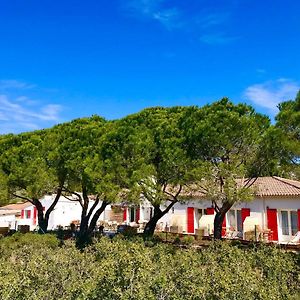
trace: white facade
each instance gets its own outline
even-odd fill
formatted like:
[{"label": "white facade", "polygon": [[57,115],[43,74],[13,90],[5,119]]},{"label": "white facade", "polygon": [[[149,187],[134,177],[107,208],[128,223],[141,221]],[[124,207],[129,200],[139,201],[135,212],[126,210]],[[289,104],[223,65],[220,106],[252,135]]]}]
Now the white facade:
[{"label": "white facade", "polygon": [[[238,233],[238,237],[243,238],[247,238],[246,233],[254,229],[263,234],[268,234],[268,239],[282,243],[289,242],[294,235],[300,230],[300,182],[274,177],[262,177],[260,180],[260,193],[253,201],[237,203],[227,212],[223,226],[223,235],[233,231]],[[202,217],[202,221],[200,223],[203,229],[204,218],[207,223],[207,233],[212,233],[213,227],[213,217],[207,217],[203,218],[202,216],[215,214],[210,201],[203,199],[194,198],[181,203],[176,203],[172,209],[164,216],[159,220],[157,230],[168,230],[181,233],[190,234],[195,234],[199,226],[199,222]],[[107,224],[130,224],[128,225],[144,224],[148,222],[153,214],[154,209],[148,201],[144,201],[138,206],[125,205],[107,206],[104,212],[100,215],[99,222],[103,222]],[[13,208],[0,208],[0,227],[9,227],[12,229],[17,229],[19,225],[29,225],[31,230],[35,229],[38,223],[36,207],[29,203],[25,204],[16,204],[19,210],[14,211]],[[56,206],[50,215],[48,230],[55,230],[60,226],[67,227],[73,222],[80,223],[82,209],[79,201],[71,201],[63,196],[61,196]],[[40,200],[46,212],[55,199],[55,195],[47,195]],[[89,208],[93,205],[94,201],[90,200]],[[94,211],[100,207],[100,202]],[[162,205],[162,210],[166,207]]]},{"label": "white facade", "polygon": [[[48,230],[54,230],[61,226],[64,227],[69,226],[73,222],[80,222],[82,209],[81,204],[77,201],[72,201],[68,199],[63,196],[61,196],[54,209],[50,214],[48,226]],[[18,220],[18,225],[30,225],[30,230],[34,230],[37,226],[38,222],[37,210],[34,205],[30,205],[22,211],[20,220]],[[56,195],[47,195],[40,200],[45,212],[50,207],[54,200]],[[103,220],[106,214],[102,214],[98,220]],[[93,205],[94,201],[90,199],[89,208]],[[100,208],[101,202],[100,202],[94,211]]]},{"label": "white facade", "polygon": [[[264,198],[257,197],[253,201],[243,203],[243,202],[235,204],[226,215],[225,219],[224,230],[229,231],[230,229],[241,232],[243,236],[243,222],[247,216],[253,217],[256,221],[257,228],[262,231],[266,231],[270,229],[273,236],[269,236],[271,240],[282,242],[288,242],[300,229],[300,197],[296,198],[286,197],[288,198],[280,197]],[[193,234],[199,227],[199,221],[202,215],[208,214],[208,210],[212,210],[211,201],[201,200],[191,200],[184,203],[176,203],[172,209],[160,220],[160,227],[171,226],[178,227],[179,232]],[[274,215],[276,216],[277,234],[275,227],[270,224],[272,216],[268,212],[271,210],[275,211]],[[242,211],[246,213],[246,216],[242,214]]]}]

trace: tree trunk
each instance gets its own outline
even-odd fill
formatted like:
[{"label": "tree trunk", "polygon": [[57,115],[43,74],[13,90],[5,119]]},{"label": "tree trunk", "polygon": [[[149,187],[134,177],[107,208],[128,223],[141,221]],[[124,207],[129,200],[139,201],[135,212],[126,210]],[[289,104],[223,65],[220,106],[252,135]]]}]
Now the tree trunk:
[{"label": "tree trunk", "polygon": [[91,243],[92,239],[91,240],[91,236],[88,231],[88,220],[87,216],[81,218],[80,228],[76,239],[76,245],[78,249],[82,249],[84,248]]},{"label": "tree trunk", "polygon": [[228,211],[232,206],[229,202],[225,201],[222,206],[216,214],[215,216],[214,223],[214,239],[218,240],[222,239],[222,226],[225,216]]},{"label": "tree trunk", "polygon": [[225,215],[219,212],[215,215],[214,224],[214,239],[219,240],[222,238],[222,226]]},{"label": "tree trunk", "polygon": [[154,209],[154,214],[153,216],[146,225],[143,233],[144,237],[152,237],[155,231],[156,226],[158,221],[166,214],[168,213],[170,209],[174,206],[177,201],[172,201],[167,207],[166,209],[162,211],[160,208],[160,205],[153,205]]},{"label": "tree trunk", "polygon": [[100,208],[96,211],[91,220],[89,227],[89,229],[88,229],[91,234],[94,230],[96,226],[98,220],[101,214],[102,214],[109,203],[110,202],[104,201],[103,201]]},{"label": "tree trunk", "polygon": [[33,202],[37,210],[38,224],[39,230],[38,228],[38,233],[43,234],[47,233],[48,222],[48,218],[47,221],[44,216],[43,207],[41,203],[38,199],[34,199]]},{"label": "tree trunk", "polygon": [[152,217],[146,225],[144,229],[143,235],[146,237],[150,237],[153,236],[158,220],[165,214],[161,213],[158,213]]},{"label": "tree trunk", "polygon": [[99,199],[97,196],[97,200],[93,204],[88,213],[87,209],[83,209],[81,219],[80,229],[78,235],[76,239],[76,244],[77,248],[82,249],[83,249],[90,244],[91,244],[92,240],[92,234],[94,230],[98,220],[100,216],[105,209],[108,204],[110,204],[106,201],[103,201],[100,208],[99,209],[98,208],[92,218],[92,214],[95,209],[99,203]]}]

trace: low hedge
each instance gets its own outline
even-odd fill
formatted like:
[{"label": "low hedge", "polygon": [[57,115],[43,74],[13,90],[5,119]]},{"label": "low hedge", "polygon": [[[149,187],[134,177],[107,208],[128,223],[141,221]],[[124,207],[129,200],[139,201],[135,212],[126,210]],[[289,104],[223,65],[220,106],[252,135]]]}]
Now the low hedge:
[{"label": "low hedge", "polygon": [[299,257],[295,254],[282,252],[274,247],[267,247],[263,246],[246,249],[241,249],[237,246],[233,246],[225,242],[212,243],[210,247],[199,251],[191,249],[180,249],[176,247],[159,243],[145,243],[141,240],[127,240],[119,237],[112,240],[103,238],[83,251],[78,251],[72,242],[67,242],[62,248],[54,236],[26,234],[0,239],[0,299],[6,300],[19,299],[86,299],[90,300],[97,299],[125,300],[164,299],[168,300],[191,299],[299,299],[300,294],[299,285]]}]

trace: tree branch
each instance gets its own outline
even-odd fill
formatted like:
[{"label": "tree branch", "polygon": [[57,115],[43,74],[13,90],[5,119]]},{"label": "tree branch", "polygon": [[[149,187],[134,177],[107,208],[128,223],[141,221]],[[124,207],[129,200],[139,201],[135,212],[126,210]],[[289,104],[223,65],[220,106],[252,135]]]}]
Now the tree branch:
[{"label": "tree branch", "polygon": [[19,198],[23,200],[25,200],[29,202],[34,205],[35,205],[33,200],[29,198],[19,195],[15,194],[16,193],[11,193],[12,196]]},{"label": "tree branch", "polygon": [[94,210],[97,206],[99,203],[99,196],[97,195],[96,199],[89,211],[88,215],[87,216],[88,220],[89,220]]},{"label": "tree branch", "polygon": [[51,212],[52,212],[56,205],[61,195],[62,191],[62,187],[60,187],[57,189],[57,193],[55,198],[53,202],[49,208],[47,210],[45,214],[45,218],[47,221]]}]

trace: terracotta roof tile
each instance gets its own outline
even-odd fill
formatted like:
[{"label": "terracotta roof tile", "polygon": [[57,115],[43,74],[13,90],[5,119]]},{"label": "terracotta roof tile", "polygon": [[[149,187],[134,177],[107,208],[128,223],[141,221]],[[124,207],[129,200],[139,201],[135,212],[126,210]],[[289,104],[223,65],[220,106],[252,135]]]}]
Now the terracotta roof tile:
[{"label": "terracotta roof tile", "polygon": [[295,196],[300,197],[300,182],[298,181],[283,178],[274,176],[272,177],[259,177],[255,183],[253,187],[257,189],[256,191],[256,195],[260,197],[269,196]]},{"label": "terracotta roof tile", "polygon": [[[254,190],[257,197],[274,197],[279,196],[286,197],[290,197],[294,196],[295,197],[300,198],[300,181],[292,180],[274,176],[272,177],[259,177],[252,186]],[[201,192],[203,191],[195,185],[189,188],[184,188],[181,194],[182,198],[205,198],[205,193]]]},{"label": "terracotta roof tile", "polygon": [[30,202],[24,202],[26,203],[21,203],[11,204],[1,207],[0,206],[0,210],[21,210],[26,208],[32,205]]}]

